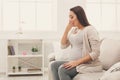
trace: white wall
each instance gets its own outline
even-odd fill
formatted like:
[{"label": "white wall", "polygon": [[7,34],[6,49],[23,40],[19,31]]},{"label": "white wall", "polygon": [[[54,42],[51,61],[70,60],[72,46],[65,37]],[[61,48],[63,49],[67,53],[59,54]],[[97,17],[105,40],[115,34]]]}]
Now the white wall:
[{"label": "white wall", "polygon": [[5,39],[0,39],[0,73],[3,72],[7,71],[6,70],[6,66],[7,56],[7,40]]},{"label": "white wall", "polygon": [[1,33],[0,31],[0,38],[9,38],[7,37],[12,38],[26,38],[26,36],[29,37],[33,38],[31,37],[40,38],[60,38],[63,33],[66,26],[68,22],[69,16],[69,9],[75,6],[79,5],[83,7],[85,7],[85,4],[86,0],[74,0],[76,1],[72,0],[68,0],[70,1],[64,0],[58,0],[57,3],[57,9],[58,7],[57,12],[57,17],[58,15],[57,20],[58,31],[56,32],[22,32],[25,34],[19,35],[15,33],[17,32],[13,32],[7,33],[5,32]]},{"label": "white wall", "polygon": [[100,31],[99,34],[101,38],[106,38],[113,39],[120,40],[120,32],[112,31],[107,32],[105,31]]}]

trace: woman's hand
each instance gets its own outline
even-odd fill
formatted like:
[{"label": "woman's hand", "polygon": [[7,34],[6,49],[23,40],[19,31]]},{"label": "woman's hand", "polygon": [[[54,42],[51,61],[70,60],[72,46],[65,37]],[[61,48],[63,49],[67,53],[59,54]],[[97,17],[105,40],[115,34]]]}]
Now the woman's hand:
[{"label": "woman's hand", "polygon": [[69,70],[70,69],[71,69],[79,65],[78,61],[70,61],[68,62],[63,64],[63,67]]},{"label": "woman's hand", "polygon": [[74,26],[73,22],[69,21],[68,26],[66,26],[72,28]]},{"label": "woman's hand", "polygon": [[69,20],[69,22],[66,28],[61,40],[61,44],[64,45],[68,44],[68,37],[67,39],[68,33],[73,26],[71,22]]},{"label": "woman's hand", "polygon": [[88,62],[92,60],[90,56],[91,55],[88,55],[84,57],[74,61],[70,61],[66,63],[63,64],[63,67],[67,69],[70,69],[84,63]]}]

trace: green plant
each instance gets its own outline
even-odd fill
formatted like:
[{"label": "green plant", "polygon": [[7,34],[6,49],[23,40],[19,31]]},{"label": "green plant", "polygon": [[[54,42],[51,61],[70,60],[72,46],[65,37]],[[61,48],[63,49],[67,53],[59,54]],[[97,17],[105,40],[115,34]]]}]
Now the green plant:
[{"label": "green plant", "polygon": [[21,66],[18,66],[18,70],[21,71]]},{"label": "green plant", "polygon": [[34,47],[30,50],[33,52],[38,52],[38,49],[35,47]]},{"label": "green plant", "polygon": [[13,66],[13,69],[15,69],[15,66]]},{"label": "green plant", "polygon": [[15,66],[12,67],[13,71],[14,73],[15,71]]}]

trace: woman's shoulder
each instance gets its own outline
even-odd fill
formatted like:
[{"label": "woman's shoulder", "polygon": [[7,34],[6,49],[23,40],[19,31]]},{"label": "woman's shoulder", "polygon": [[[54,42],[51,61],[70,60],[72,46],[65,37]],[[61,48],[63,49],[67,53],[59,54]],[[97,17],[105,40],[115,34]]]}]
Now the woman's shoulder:
[{"label": "woman's shoulder", "polygon": [[90,25],[91,26],[86,26],[84,30],[85,34],[86,33],[98,32],[95,27]]},{"label": "woman's shoulder", "polygon": [[85,29],[85,30],[89,30],[93,29],[94,31],[95,27],[91,25],[90,26],[86,26]]}]

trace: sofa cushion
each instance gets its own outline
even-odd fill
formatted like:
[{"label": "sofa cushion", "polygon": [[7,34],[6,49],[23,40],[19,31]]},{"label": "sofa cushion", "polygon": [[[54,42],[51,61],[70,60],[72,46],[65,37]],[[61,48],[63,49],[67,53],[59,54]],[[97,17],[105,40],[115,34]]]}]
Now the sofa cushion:
[{"label": "sofa cushion", "polygon": [[100,78],[103,74],[105,72],[100,72],[98,73],[90,73],[82,74],[78,74],[72,79],[75,80],[96,80],[100,79]]},{"label": "sofa cushion", "polygon": [[114,72],[105,76],[100,79],[101,80],[120,80],[120,71],[116,71],[118,72]]},{"label": "sofa cushion", "polygon": [[110,68],[110,69],[106,71],[100,79],[101,80],[120,80],[120,76],[119,78],[120,74],[120,62],[119,62],[115,64],[111,67]]},{"label": "sofa cushion", "polygon": [[101,63],[102,61],[103,68],[107,70],[108,69],[114,64],[119,61],[120,61],[120,40],[106,39],[104,39],[101,44],[100,49],[100,58],[99,56]]}]

